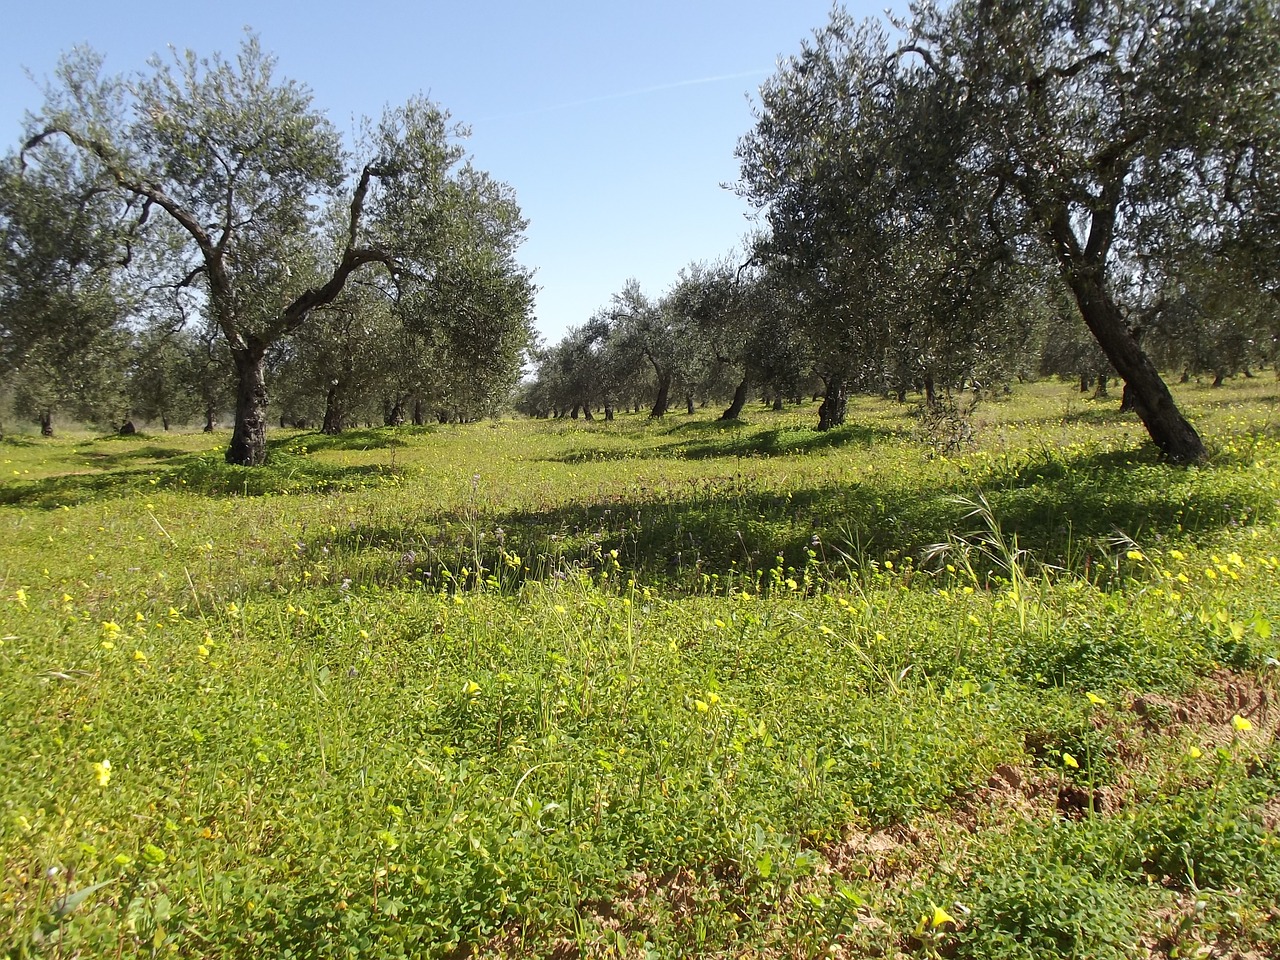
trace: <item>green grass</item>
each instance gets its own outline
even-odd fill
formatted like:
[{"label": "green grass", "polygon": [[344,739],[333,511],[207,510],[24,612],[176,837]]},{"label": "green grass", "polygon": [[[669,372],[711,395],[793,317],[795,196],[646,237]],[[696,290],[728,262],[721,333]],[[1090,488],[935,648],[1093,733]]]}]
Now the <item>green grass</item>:
[{"label": "green grass", "polygon": [[1210,464],[1186,470],[1159,465],[1134,421],[1059,384],[1033,384],[977,407],[973,447],[944,456],[907,406],[855,400],[848,427],[816,434],[813,409],[750,412],[746,424],[722,426],[708,412],[651,422],[511,422],[342,434],[274,433],[269,467],[244,471],[221,461],[222,435],[0,439],[0,860],[0,936],[7,956],[885,956],[1054,957],[1195,956],[1200,947],[1276,953],[1280,889],[1280,753],[1275,744],[1280,638],[1280,388],[1268,376],[1214,390],[1189,385],[1179,395],[1215,451]]}]

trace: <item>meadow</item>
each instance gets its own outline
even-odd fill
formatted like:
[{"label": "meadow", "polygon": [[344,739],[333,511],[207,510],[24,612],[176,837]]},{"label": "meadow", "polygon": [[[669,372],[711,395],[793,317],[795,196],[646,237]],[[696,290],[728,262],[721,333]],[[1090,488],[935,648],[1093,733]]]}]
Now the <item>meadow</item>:
[{"label": "meadow", "polygon": [[226,433],[0,438],[0,941],[7,957],[1239,957],[1280,957],[1280,384],[1270,372],[1215,389],[1190,383],[1176,392],[1214,452],[1203,467],[1161,465],[1136,420],[1061,383],[1027,384],[976,406],[963,441],[922,421],[915,406],[868,398],[852,401],[848,426],[818,434],[814,408],[749,409],[742,424],[720,424],[710,410],[659,421],[515,421],[323,434],[274,431],[267,468],[226,466]]}]

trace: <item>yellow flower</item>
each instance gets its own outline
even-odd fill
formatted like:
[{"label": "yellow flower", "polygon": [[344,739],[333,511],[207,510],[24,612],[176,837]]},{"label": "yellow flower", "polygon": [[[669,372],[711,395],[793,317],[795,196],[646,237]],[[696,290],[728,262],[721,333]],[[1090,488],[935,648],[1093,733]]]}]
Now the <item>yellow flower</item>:
[{"label": "yellow flower", "polygon": [[1065,766],[1074,769],[1078,769],[1079,765],[1076,759],[1070,753],[1063,753],[1062,757]]},{"label": "yellow flower", "polygon": [[1107,704],[1104,699],[1091,692],[1087,692],[1086,695],[1089,701],[1094,705],[1098,706]]},{"label": "yellow flower", "polygon": [[102,623],[103,632],[108,636],[113,637],[119,635],[122,631],[122,627],[113,621],[106,621]]},{"label": "yellow flower", "polygon": [[1177,561],[1181,561],[1185,559],[1185,555],[1179,550],[1175,549],[1170,552],[1170,557]]},{"label": "yellow flower", "polygon": [[1145,560],[1145,556],[1137,549],[1127,551],[1127,558],[1132,561],[1140,561]]},{"label": "yellow flower", "polygon": [[466,682],[463,688],[464,695],[473,697],[479,694],[481,689],[478,683],[472,680]]},{"label": "yellow flower", "polygon": [[930,926],[935,929],[942,926],[947,923],[955,923],[954,918],[941,907],[934,905]]},{"label": "yellow flower", "polygon": [[1202,757],[1202,751],[1197,746],[1193,745],[1188,748],[1188,756],[1192,759],[1198,759]]},{"label": "yellow flower", "polygon": [[142,650],[135,650],[133,654],[133,659],[135,662],[146,663],[148,658]]},{"label": "yellow flower", "polygon": [[694,708],[700,713],[707,713],[710,709],[707,703],[699,699],[694,699]]},{"label": "yellow flower", "polygon": [[108,785],[111,776],[112,768],[111,763],[109,759],[104,758],[102,761],[94,763],[93,767],[99,787],[104,788]]},{"label": "yellow flower", "polygon": [[714,620],[714,624],[717,628],[724,629],[726,625],[723,620],[718,618]]},{"label": "yellow flower", "polygon": [[1232,717],[1232,727],[1238,732],[1245,732],[1253,729],[1253,724],[1248,719],[1237,714]]},{"label": "yellow flower", "polygon": [[21,587],[16,591],[15,598],[16,602],[25,609],[27,608],[27,596],[25,592]]},{"label": "yellow flower", "polygon": [[208,647],[202,644],[198,646],[197,652],[201,658],[207,658],[210,652]]}]

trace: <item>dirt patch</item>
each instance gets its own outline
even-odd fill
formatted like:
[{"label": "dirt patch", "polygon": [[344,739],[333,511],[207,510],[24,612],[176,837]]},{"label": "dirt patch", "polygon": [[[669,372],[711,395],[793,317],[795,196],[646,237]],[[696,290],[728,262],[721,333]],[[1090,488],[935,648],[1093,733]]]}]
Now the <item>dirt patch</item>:
[{"label": "dirt patch", "polygon": [[829,867],[847,880],[871,880],[886,881],[917,870],[925,858],[921,836],[909,826],[899,826],[867,832],[853,826],[847,826],[842,829],[841,839],[818,848]]},{"label": "dirt patch", "polygon": [[[1148,731],[1169,735],[1175,735],[1181,726],[1195,727],[1207,743],[1214,745],[1238,740],[1262,746],[1275,740],[1280,722],[1280,706],[1274,685],[1254,675],[1220,669],[1209,675],[1201,685],[1177,699],[1151,694],[1135,696],[1128,706]],[[1247,721],[1246,729],[1239,729],[1240,720]]]}]

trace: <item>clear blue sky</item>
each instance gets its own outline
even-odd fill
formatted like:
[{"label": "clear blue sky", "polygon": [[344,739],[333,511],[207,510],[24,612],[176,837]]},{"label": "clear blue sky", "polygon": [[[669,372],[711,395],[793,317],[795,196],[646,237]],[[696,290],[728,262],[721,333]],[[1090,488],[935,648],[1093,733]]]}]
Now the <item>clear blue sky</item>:
[{"label": "clear blue sky", "polygon": [[[751,101],[760,83],[830,15],[830,0],[652,0],[648,2],[504,2],[344,3],[197,2],[28,0],[7,5],[0,34],[0,145],[16,148],[23,112],[39,106],[40,90],[26,75],[48,76],[62,51],[86,43],[106,55],[109,72],[130,72],[170,46],[205,54],[235,52],[247,25],[280,60],[280,73],[307,84],[332,120],[347,130],[354,115],[377,115],[384,106],[423,92],[473,128],[469,147],[478,166],[513,186],[530,224],[521,260],[538,272],[537,326],[550,342],[584,321],[632,276],[653,296],[670,286],[682,265],[727,254],[750,229],[747,205],[720,185],[736,179],[735,142],[752,127]],[[859,16],[879,11],[850,4]]]}]

